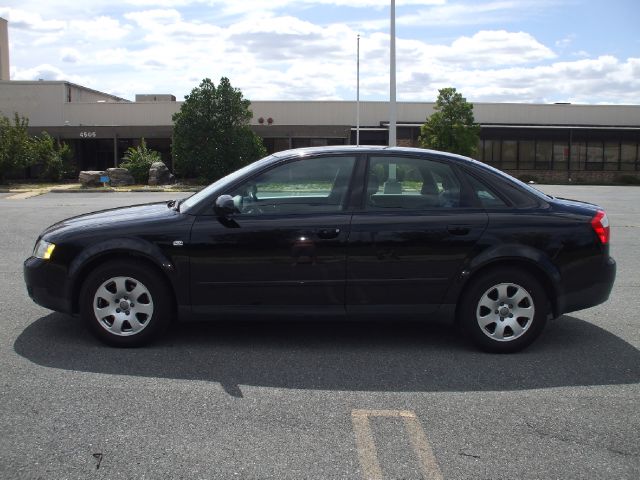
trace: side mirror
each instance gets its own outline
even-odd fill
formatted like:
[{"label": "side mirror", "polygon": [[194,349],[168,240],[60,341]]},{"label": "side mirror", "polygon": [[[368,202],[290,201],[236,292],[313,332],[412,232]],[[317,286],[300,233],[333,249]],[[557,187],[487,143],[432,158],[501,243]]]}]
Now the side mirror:
[{"label": "side mirror", "polygon": [[234,198],[230,195],[220,195],[216,200],[214,208],[215,213],[220,216],[226,217],[231,215],[237,212],[237,210],[234,202]]}]

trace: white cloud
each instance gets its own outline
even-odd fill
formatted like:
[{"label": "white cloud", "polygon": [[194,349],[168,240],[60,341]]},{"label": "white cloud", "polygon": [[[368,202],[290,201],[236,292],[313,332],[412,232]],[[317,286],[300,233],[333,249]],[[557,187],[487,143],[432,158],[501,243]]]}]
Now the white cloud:
[{"label": "white cloud", "polygon": [[[39,4],[34,0],[23,0],[18,7],[0,7],[0,15],[10,16],[12,79],[66,79],[128,98],[139,92],[174,93],[179,99],[207,76],[216,81],[225,75],[251,99],[352,99],[355,95],[356,34],[361,32],[361,99],[387,99],[389,65],[388,0],[246,0],[242,1],[200,0],[165,1],[137,0],[111,5],[105,0],[88,1],[86,8],[65,12],[53,2]],[[595,58],[580,49],[577,36],[558,34],[559,40],[547,45],[527,31],[510,31],[505,28],[489,29],[482,24],[541,10],[555,0],[491,0],[487,1],[397,0],[399,26],[397,44],[398,99],[425,102],[436,98],[438,87],[455,86],[471,101],[566,101],[636,103],[640,95],[640,59],[603,56]],[[466,33],[447,40],[430,37],[432,30],[414,26],[451,25]],[[342,23],[336,14],[348,4],[351,19],[358,7],[372,30],[359,30],[364,23]],[[322,24],[304,12],[315,4],[331,13]]]}]

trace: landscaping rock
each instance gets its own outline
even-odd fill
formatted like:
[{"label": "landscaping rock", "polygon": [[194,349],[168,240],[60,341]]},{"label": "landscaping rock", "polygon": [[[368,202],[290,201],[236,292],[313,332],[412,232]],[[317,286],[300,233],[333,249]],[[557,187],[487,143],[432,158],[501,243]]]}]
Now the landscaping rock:
[{"label": "landscaping rock", "polygon": [[151,166],[149,173],[149,178],[148,183],[150,186],[165,185],[173,183],[174,177],[166,166],[163,162],[154,162]]},{"label": "landscaping rock", "polygon": [[133,185],[135,182],[133,177],[127,169],[123,168],[109,168],[106,172],[110,179],[110,186],[122,186]]},{"label": "landscaping rock", "polygon": [[102,182],[100,182],[100,177],[106,175],[104,171],[81,171],[79,174],[79,181],[81,185],[86,187],[89,186],[102,186]]}]

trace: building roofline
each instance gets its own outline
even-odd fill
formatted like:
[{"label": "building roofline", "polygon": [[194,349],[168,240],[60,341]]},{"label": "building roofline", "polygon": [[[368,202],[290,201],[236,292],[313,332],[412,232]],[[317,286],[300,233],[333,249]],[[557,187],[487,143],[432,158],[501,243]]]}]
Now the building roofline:
[{"label": "building roofline", "polygon": [[111,94],[97,90],[65,80],[5,80],[0,82],[0,84],[30,85],[66,85],[86,91],[109,97],[120,102],[133,103],[130,100]]}]

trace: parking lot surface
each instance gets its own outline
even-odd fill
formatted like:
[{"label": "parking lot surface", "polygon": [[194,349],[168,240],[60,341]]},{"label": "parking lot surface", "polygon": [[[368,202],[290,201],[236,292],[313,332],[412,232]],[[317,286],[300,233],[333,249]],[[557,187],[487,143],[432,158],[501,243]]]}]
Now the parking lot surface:
[{"label": "parking lot surface", "polygon": [[22,276],[22,261],[28,257],[38,234],[53,222],[88,211],[185,196],[165,193],[48,194],[16,201],[0,195],[1,226],[0,289],[0,478],[62,479],[203,478],[363,478],[538,479],[543,478],[640,479],[640,274],[640,187],[541,186],[547,194],[595,202],[606,208],[612,224],[612,253],[618,264],[618,275],[610,301],[595,308],[573,313],[551,323],[538,341],[522,353],[511,355],[482,354],[461,339],[456,331],[441,323],[409,324],[238,324],[174,325],[165,339],[147,348],[114,350],[96,342],[76,319],[40,308],[27,297]]}]

